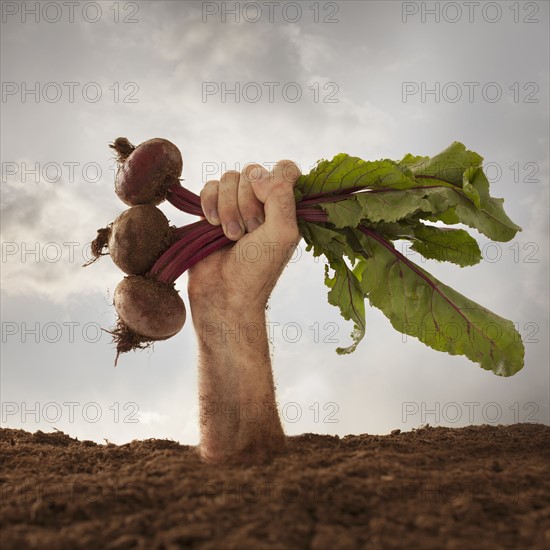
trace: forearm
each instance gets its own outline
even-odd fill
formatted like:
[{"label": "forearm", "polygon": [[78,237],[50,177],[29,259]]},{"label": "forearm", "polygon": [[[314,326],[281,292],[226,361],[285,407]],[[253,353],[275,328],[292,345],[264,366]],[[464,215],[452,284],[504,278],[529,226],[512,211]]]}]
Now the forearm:
[{"label": "forearm", "polygon": [[199,299],[191,302],[191,310],[199,348],[199,395],[201,438],[201,454],[207,460],[245,460],[258,461],[284,445],[284,436],[277,410],[265,316],[265,308],[260,304],[255,306],[235,307],[219,297],[202,306]]},{"label": "forearm", "polygon": [[[224,232],[235,244],[212,254],[189,270],[188,291],[193,321],[199,343],[199,392],[201,441],[199,447],[202,458],[210,462],[258,463],[269,460],[284,449],[285,439],[277,409],[265,317],[265,305],[300,236],[297,224],[293,187],[300,174],[298,167],[290,161],[279,161],[270,174],[260,165],[248,165],[241,174],[231,171],[224,173],[219,181],[210,179],[201,192],[201,206],[212,224],[221,224]],[[247,252],[249,245],[262,252],[261,257],[249,258]],[[242,236],[229,230],[236,222],[241,229]]]}]

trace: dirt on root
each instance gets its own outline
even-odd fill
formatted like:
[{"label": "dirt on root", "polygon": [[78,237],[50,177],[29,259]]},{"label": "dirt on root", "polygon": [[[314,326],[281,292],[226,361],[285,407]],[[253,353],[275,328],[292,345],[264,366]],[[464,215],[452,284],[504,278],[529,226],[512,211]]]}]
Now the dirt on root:
[{"label": "dirt on root", "polygon": [[61,432],[31,434],[21,430],[0,429],[1,491],[0,548],[4,549],[127,549],[282,549],[351,550],[360,549],[546,549],[550,547],[550,427],[539,424],[519,424],[507,426],[475,426],[457,429],[429,427],[385,436],[353,435],[342,438],[310,434],[288,438],[288,452],[268,465],[244,467],[214,466],[201,463],[195,448],[169,440],[134,441],[121,446],[76,440]]}]

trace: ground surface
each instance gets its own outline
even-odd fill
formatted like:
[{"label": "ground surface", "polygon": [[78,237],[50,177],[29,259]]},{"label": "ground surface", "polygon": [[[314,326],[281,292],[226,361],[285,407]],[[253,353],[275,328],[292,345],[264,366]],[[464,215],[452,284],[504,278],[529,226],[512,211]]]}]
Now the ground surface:
[{"label": "ground surface", "polygon": [[511,426],[483,426],[458,429],[428,428],[384,436],[362,435],[342,438],[309,434],[290,438],[288,453],[267,466],[233,468],[208,466],[200,462],[194,449],[168,440],[137,441],[120,446],[78,441],[62,433],[46,434],[0,429],[1,491],[0,547],[4,550],[16,548],[171,549],[184,548],[223,549],[409,549],[547,549],[550,545],[550,427],[538,424],[520,424]]}]

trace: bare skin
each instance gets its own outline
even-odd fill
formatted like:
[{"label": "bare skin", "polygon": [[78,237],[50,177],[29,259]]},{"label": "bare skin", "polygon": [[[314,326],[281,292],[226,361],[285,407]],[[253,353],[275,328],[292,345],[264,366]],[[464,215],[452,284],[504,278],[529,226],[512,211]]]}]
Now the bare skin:
[{"label": "bare skin", "polygon": [[207,182],[201,193],[201,203],[207,219],[214,225],[221,224],[227,237],[235,241],[234,245],[211,255],[190,270],[188,287],[192,318],[199,345],[200,456],[209,463],[261,463],[269,460],[285,448],[285,437],[278,414],[266,326],[265,311],[270,294],[300,239],[297,223],[293,187],[299,175],[299,168],[292,161],[280,161],[270,173],[259,165],[249,165],[240,173],[232,171],[224,173],[220,180]]}]

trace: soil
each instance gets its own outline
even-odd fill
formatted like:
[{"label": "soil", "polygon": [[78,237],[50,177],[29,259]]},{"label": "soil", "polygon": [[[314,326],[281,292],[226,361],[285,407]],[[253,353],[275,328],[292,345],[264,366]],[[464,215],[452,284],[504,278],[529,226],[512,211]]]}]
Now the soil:
[{"label": "soil", "polygon": [[427,427],[386,436],[353,435],[342,438],[310,434],[288,438],[288,452],[268,465],[244,467],[214,466],[201,463],[194,448],[169,440],[134,441],[121,446],[76,440],[61,432],[31,434],[21,430],[0,429],[0,453],[3,459],[0,471],[1,502],[0,539],[1,549],[127,549],[282,549],[344,550],[349,549],[546,549],[550,547],[550,427],[539,424],[518,424],[507,426],[474,426],[457,429]]}]

